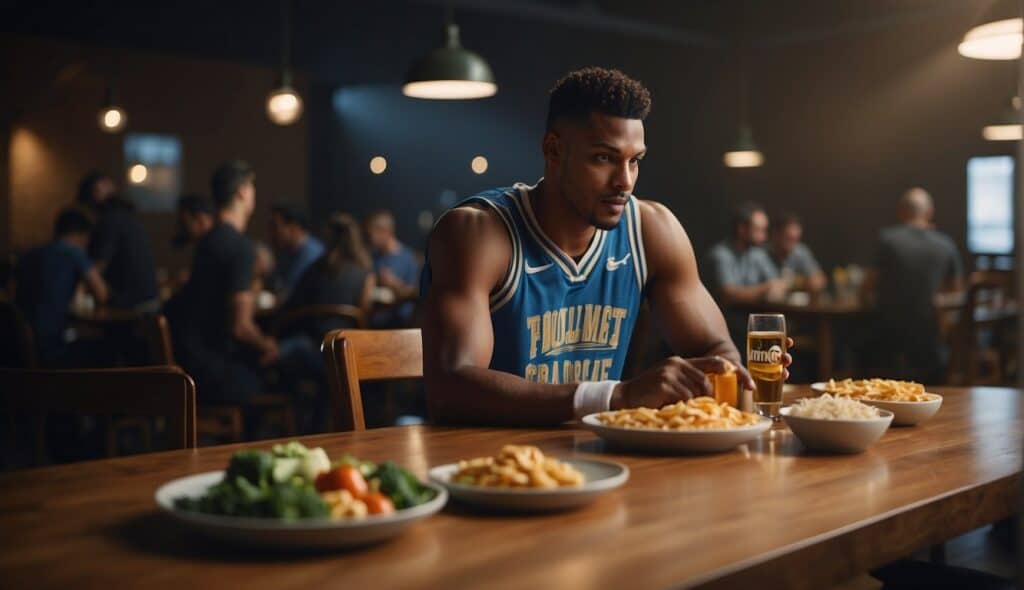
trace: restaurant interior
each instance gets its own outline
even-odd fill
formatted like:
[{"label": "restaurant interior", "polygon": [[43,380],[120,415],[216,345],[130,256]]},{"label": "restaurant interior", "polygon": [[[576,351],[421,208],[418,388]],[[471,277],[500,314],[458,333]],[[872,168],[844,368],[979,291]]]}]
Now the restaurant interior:
[{"label": "restaurant interior", "polygon": [[0,525],[0,576],[14,587],[236,585],[287,589],[319,582],[385,588],[1020,588],[1024,372],[1021,177],[1024,1],[1016,0],[486,0],[79,2],[13,0],[0,20]]}]

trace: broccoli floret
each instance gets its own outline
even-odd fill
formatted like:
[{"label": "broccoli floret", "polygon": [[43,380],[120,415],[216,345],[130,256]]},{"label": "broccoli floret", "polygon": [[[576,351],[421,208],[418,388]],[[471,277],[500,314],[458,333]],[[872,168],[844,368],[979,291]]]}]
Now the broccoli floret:
[{"label": "broccoli floret", "polygon": [[270,453],[252,450],[243,450],[235,453],[232,457],[224,480],[233,482],[238,477],[242,477],[253,485],[258,486],[262,485],[269,481],[273,470],[273,458]]}]

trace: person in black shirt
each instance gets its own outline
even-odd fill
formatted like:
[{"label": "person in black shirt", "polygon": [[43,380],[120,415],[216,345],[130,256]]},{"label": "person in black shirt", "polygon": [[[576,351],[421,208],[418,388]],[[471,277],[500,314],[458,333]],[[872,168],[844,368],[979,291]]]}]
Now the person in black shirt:
[{"label": "person in black shirt", "polygon": [[195,379],[203,401],[243,402],[263,389],[260,368],[276,363],[278,357],[277,341],[263,333],[254,321],[254,295],[251,289],[255,259],[253,245],[243,234],[253,212],[255,200],[254,173],[243,161],[231,161],[218,167],[211,178],[213,201],[216,211],[216,224],[197,244],[189,282],[167,312],[172,321],[176,346],[185,368]]},{"label": "person in black shirt", "polygon": [[94,224],[87,213],[71,206],[58,215],[55,226],[55,238],[52,242],[29,251],[19,260],[16,270],[16,303],[31,326],[41,361],[46,367],[67,367],[89,365],[94,358],[87,358],[88,347],[72,345],[64,341],[69,306],[79,283],[83,282],[99,304],[107,299],[108,291],[104,281],[84,251]]},{"label": "person in black shirt", "polygon": [[931,196],[922,188],[914,188],[904,193],[899,205],[900,224],[882,230],[877,240],[875,267],[864,287],[867,296],[874,296],[879,322],[873,331],[876,336],[871,353],[874,366],[891,370],[890,376],[933,383],[943,381],[945,354],[939,333],[935,297],[939,292],[960,291],[963,267],[959,253],[953,240],[933,227],[934,208]]},{"label": "person in black shirt", "polygon": [[159,294],[153,254],[149,236],[134,214],[133,205],[116,194],[116,186],[110,176],[100,173],[92,173],[84,178],[79,185],[78,201],[95,212],[98,222],[93,231],[88,250],[90,255],[111,289],[110,306],[121,309],[130,309],[138,311],[155,311],[159,309]]}]

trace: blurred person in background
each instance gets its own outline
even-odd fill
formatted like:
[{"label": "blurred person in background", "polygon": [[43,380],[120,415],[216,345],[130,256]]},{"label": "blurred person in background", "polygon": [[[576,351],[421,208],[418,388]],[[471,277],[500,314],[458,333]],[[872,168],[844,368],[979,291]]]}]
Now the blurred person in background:
[{"label": "blurred person in background", "polygon": [[32,328],[40,359],[45,367],[69,367],[94,366],[103,350],[89,343],[66,342],[64,337],[67,328],[68,310],[79,284],[83,283],[99,305],[107,301],[109,290],[97,268],[88,258],[86,250],[94,224],[88,212],[76,207],[69,207],[60,212],[55,223],[53,241],[29,251],[18,262],[15,273],[16,289],[15,302]]},{"label": "blurred person in background", "polygon": [[745,202],[736,207],[732,212],[731,235],[711,248],[706,257],[703,269],[709,291],[723,309],[731,337],[741,351],[745,349],[747,312],[728,309],[736,305],[752,304],[770,299],[775,300],[784,297],[787,286],[785,281],[779,277],[778,271],[763,247],[767,239],[769,220],[764,208],[757,203]]},{"label": "blurred person in background", "polygon": [[395,221],[393,215],[385,210],[378,210],[368,216],[364,223],[371,251],[377,286],[386,288],[393,296],[394,306],[388,309],[376,311],[371,318],[371,325],[375,327],[388,328],[407,326],[411,324],[415,310],[413,300],[418,297],[418,288],[421,263],[417,255],[397,238],[395,231]]},{"label": "blurred person in background", "polygon": [[878,236],[875,252],[875,267],[864,284],[865,297],[873,297],[877,311],[877,323],[869,353],[871,365],[891,371],[894,377],[933,383],[943,382],[946,352],[940,339],[935,299],[939,293],[959,291],[962,287],[963,264],[955,243],[950,237],[935,229],[933,224],[934,206],[930,193],[916,186],[903,194],[898,205],[899,224],[882,230]]},{"label": "blurred person in background", "polygon": [[275,283],[272,288],[279,296],[286,297],[294,289],[300,278],[311,265],[324,254],[324,244],[311,234],[308,217],[306,213],[297,207],[286,205],[276,205],[271,209],[270,235],[277,261],[273,274]]},{"label": "blurred person in background", "polygon": [[166,309],[174,331],[176,350],[184,367],[195,379],[204,400],[240,403],[261,392],[263,385],[261,368],[275,363],[279,357],[277,341],[264,333],[255,322],[255,297],[252,287],[256,264],[255,247],[244,234],[255,207],[255,173],[247,163],[235,159],[219,166],[211,176],[211,194],[216,213],[216,225],[197,243],[190,280],[172,308]]},{"label": "blurred person in background", "polygon": [[172,245],[178,248],[182,248],[196,243],[213,228],[215,221],[213,206],[209,199],[201,195],[192,194],[183,196],[178,200],[176,212],[177,231],[172,240]]},{"label": "blurred person in background", "polygon": [[778,271],[779,276],[786,280],[791,290],[819,293],[827,286],[827,278],[810,249],[801,241],[803,230],[801,219],[795,213],[785,212],[772,221],[769,254]]},{"label": "blurred person in background", "polygon": [[116,185],[110,176],[96,171],[88,175],[80,182],[77,199],[79,203],[91,209],[97,220],[87,251],[110,288],[109,305],[114,308],[139,311],[157,311],[160,306],[159,291],[152,248],[149,236],[135,214],[133,205],[118,195]]}]

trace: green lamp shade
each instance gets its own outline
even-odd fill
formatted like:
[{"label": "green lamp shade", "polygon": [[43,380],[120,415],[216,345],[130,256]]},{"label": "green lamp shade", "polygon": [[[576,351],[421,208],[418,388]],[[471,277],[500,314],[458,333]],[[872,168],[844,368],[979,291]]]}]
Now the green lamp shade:
[{"label": "green lamp shade", "polygon": [[763,155],[756,145],[753,140],[751,131],[749,127],[742,127],[740,131],[739,137],[734,147],[723,155],[723,161],[726,166],[734,168],[757,167],[763,165],[764,159]]},{"label": "green lamp shade", "polygon": [[432,51],[412,66],[403,85],[403,95],[418,98],[447,100],[485,98],[493,95],[498,91],[492,70],[485,60],[479,55],[460,46],[457,25],[449,24],[446,28],[446,45]]}]

